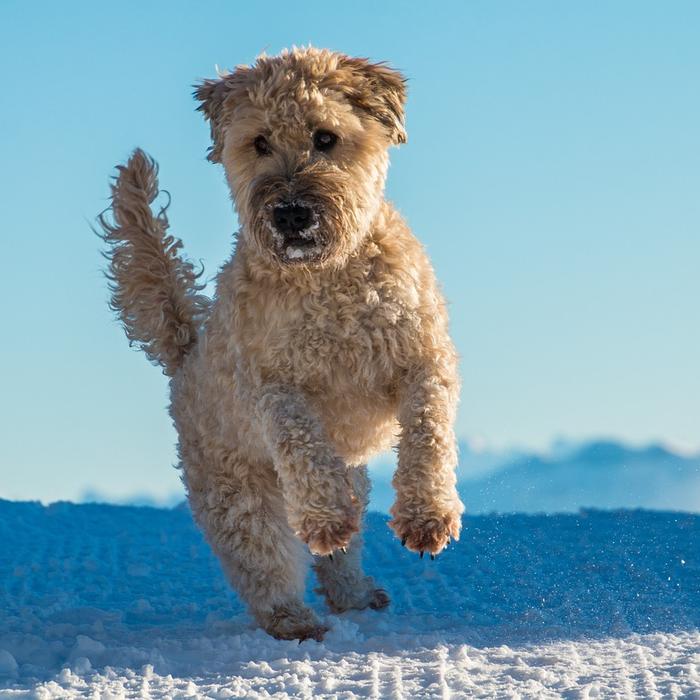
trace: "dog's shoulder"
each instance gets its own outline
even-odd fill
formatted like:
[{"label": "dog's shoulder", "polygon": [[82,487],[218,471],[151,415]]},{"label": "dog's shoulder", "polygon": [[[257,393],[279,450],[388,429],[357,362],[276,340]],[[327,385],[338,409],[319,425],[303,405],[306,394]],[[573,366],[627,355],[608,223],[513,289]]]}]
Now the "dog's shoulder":
[{"label": "dog's shoulder", "polygon": [[423,245],[413,233],[401,215],[390,205],[386,203],[373,236],[373,241],[377,250],[373,273],[373,285],[381,290],[385,299],[398,304],[403,308],[407,318],[417,318],[422,325],[432,320],[436,322],[446,319],[444,298],[440,289],[431,263]]}]

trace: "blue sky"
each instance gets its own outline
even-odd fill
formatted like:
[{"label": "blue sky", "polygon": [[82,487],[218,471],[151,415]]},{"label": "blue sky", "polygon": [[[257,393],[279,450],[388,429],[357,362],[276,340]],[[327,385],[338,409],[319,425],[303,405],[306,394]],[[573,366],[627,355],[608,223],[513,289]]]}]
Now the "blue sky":
[{"label": "blue sky", "polygon": [[0,403],[0,497],[74,498],[90,486],[118,497],[140,490],[160,494],[178,489],[165,379],[128,345],[108,310],[98,242],[89,225],[107,203],[108,177],[134,146],[142,146],[161,162],[161,184],[172,193],[171,222],[191,258],[202,261],[210,277],[230,252],[235,222],[220,169],[204,160],[209,133],[191,98],[191,84],[200,77],[291,45],[309,43],[390,62],[409,76],[408,144],[393,152],[387,192],[427,247],[451,305],[453,333],[462,358],[463,391],[458,435],[500,448],[516,445],[541,449],[556,437],[615,436],[634,443],[660,440],[689,449],[700,448],[700,136],[700,3],[466,2],[240,3],[228,2],[3,2],[0,6],[0,68],[3,98],[0,113],[0,231],[5,256],[0,286],[4,330],[0,356],[4,400]]}]

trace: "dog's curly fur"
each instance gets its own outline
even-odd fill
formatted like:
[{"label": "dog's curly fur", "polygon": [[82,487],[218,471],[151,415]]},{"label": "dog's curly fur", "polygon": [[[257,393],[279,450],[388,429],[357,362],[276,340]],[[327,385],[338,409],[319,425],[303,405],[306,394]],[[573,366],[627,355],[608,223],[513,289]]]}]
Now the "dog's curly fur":
[{"label": "dog's curly fur", "polygon": [[[292,50],[201,83],[194,92],[210,125],[213,144],[208,158],[224,166],[241,226],[234,255],[219,272],[214,301],[202,298],[193,266],[177,257],[181,243],[167,234],[166,212],[150,210],[157,193],[156,164],[138,149],[120,169],[112,190],[112,223],[102,218],[112,281],[112,301],[130,338],[171,376],[171,411],[178,433],[182,473],[194,517],[204,530],[228,577],[261,625],[276,638],[321,639],[326,629],[302,601],[309,546],[322,592],[332,610],[387,606],[389,598],[361,569],[359,531],[370,488],[364,464],[372,454],[398,443],[398,465],[393,481],[396,493],[390,525],[409,550],[436,554],[459,535],[462,507],[455,489],[456,450],[453,429],[458,392],[456,355],[449,337],[445,305],[424,250],[383,195],[390,145],[404,142],[405,81],[395,69],[330,51],[309,48]],[[275,207],[302,206],[312,222],[295,238],[287,238],[275,220]],[[331,149],[314,148],[317,130],[336,135]]]}]

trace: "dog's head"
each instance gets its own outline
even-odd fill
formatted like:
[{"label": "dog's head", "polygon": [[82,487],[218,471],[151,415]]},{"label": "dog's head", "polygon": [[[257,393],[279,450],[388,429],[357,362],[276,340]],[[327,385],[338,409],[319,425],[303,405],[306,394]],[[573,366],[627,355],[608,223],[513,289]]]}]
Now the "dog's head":
[{"label": "dog's head", "polygon": [[382,200],[388,162],[387,147],[406,141],[404,126],[405,81],[399,72],[382,65],[324,50],[309,48],[287,51],[276,57],[260,57],[253,66],[243,66],[214,80],[204,80],[194,92],[211,127],[212,143],[209,160],[223,163],[243,231],[264,258],[283,265],[301,264],[312,265],[339,264],[355,249],[366,234]]}]

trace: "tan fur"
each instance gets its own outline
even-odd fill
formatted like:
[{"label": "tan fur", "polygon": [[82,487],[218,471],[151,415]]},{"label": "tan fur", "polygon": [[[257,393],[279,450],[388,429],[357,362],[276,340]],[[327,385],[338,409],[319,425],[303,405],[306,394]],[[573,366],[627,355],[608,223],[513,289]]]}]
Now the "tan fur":
[{"label": "tan fur", "polygon": [[182,242],[167,234],[168,222],[165,206],[154,216],[150,208],[158,193],[156,164],[141,151],[136,150],[127,167],[118,166],[119,176],[112,188],[112,208],[114,223],[109,223],[101,214],[99,221],[103,230],[103,238],[110,246],[108,250],[111,308],[117,311],[130,341],[138,343],[152,361],[163,366],[165,374],[172,375],[180,364],[183,356],[196,341],[198,321],[207,313],[209,300],[197,293],[203,288],[196,283],[198,275],[191,264],[177,257]]},{"label": "tan fur", "polygon": [[[399,443],[391,526],[410,550],[436,554],[459,535],[462,507],[455,489],[456,454],[453,427],[458,390],[455,350],[449,338],[447,312],[425,252],[394,208],[383,197],[389,146],[406,140],[403,122],[404,80],[389,67],[309,47],[259,59],[255,64],[203,83],[195,91],[213,132],[210,159],[224,165],[241,226],[234,254],[218,274],[215,299],[204,319],[191,267],[173,256],[178,244],[165,236],[165,215],[149,216],[145,210],[156,194],[155,165],[138,150],[120,172],[113,194],[114,226],[106,226],[115,284],[113,300],[130,335],[171,373],[171,410],[179,435],[179,455],[191,507],[233,585],[266,631],[281,638],[320,639],[325,629],[302,601],[306,565],[314,554],[321,589],[333,611],[388,605],[388,598],[361,569],[359,528],[369,489],[364,464],[371,455]],[[313,246],[306,252],[293,251],[272,222],[272,208],[280,202],[301,202],[313,210]],[[316,128],[334,132],[340,139],[330,153],[315,152],[311,138]],[[272,152],[260,156],[252,144],[259,134],[266,137]]]}]

